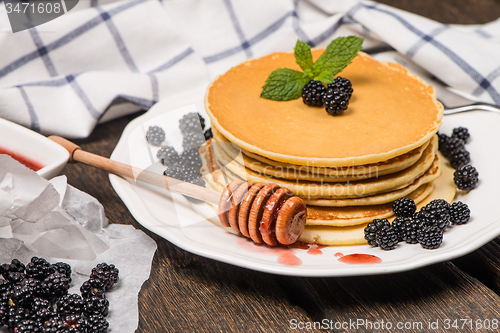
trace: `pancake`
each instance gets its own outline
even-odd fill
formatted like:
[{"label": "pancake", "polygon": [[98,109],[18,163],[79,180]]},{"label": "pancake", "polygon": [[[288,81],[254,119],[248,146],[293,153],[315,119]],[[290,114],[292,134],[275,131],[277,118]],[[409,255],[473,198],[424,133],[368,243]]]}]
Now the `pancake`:
[{"label": "pancake", "polygon": [[215,161],[224,172],[230,171],[238,177],[247,181],[270,183],[275,183],[283,187],[289,188],[297,195],[303,198],[309,199],[322,198],[334,198],[339,199],[344,198],[363,197],[392,191],[403,188],[411,184],[425,173],[433,164],[437,164],[436,152],[437,150],[437,136],[433,136],[433,139],[422,155],[418,162],[409,168],[396,173],[375,178],[345,183],[315,182],[296,180],[289,180],[265,176],[247,168],[222,154],[213,150]]},{"label": "pancake", "polygon": [[[348,226],[357,225],[370,222],[374,219],[388,218],[394,215],[392,208],[392,201],[388,203],[379,205],[361,206],[331,207],[324,207],[307,205],[307,220],[306,225]],[[407,196],[412,199],[417,203],[423,201],[433,190],[433,183],[429,183],[421,186]]]},{"label": "pancake", "polygon": [[213,149],[223,149],[229,159],[241,159],[240,164],[244,164],[248,168],[256,172],[279,178],[290,179],[296,179],[312,181],[326,181],[343,182],[376,177],[400,171],[409,167],[416,163],[429,143],[428,141],[423,145],[405,154],[393,158],[387,161],[371,164],[358,166],[336,167],[320,167],[295,165],[271,160],[261,156],[242,150],[231,143],[219,133],[216,129],[212,129],[213,135],[213,140],[212,145]]},{"label": "pancake", "polygon": [[[426,143],[437,131],[441,122],[444,107],[436,100],[435,89],[400,65],[378,62],[362,52],[338,75],[350,79],[354,90],[349,107],[343,115],[331,116],[322,108],[308,107],[300,99],[288,101],[274,101],[258,97],[269,74],[275,69],[285,67],[299,70],[292,53],[275,53],[264,57],[247,61],[233,68],[213,81],[207,90],[205,101],[206,110],[211,119],[212,125],[228,139],[246,151],[277,161],[300,165],[328,167],[361,165],[385,161],[404,154]],[[313,58],[317,58],[323,50],[313,50]]]}]

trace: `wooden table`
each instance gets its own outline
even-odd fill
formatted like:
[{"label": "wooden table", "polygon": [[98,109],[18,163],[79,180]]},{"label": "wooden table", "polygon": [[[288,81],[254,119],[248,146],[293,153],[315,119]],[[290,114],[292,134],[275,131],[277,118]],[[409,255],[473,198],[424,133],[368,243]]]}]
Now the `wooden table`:
[{"label": "wooden table", "polygon": [[[158,249],[153,260],[150,279],[146,281],[139,296],[140,321],[137,332],[278,332],[289,331],[300,322],[304,324],[327,320],[328,325],[344,325],[340,331],[361,332],[371,323],[381,331],[391,322],[393,331],[478,331],[479,325],[497,324],[498,329],[488,331],[500,331],[500,239],[496,239],[474,252],[462,258],[403,273],[373,276],[332,278],[307,278],[278,276],[252,271],[201,257],[182,250],[143,228],[136,222],[111,186],[105,172],[80,164],[69,164],[63,171],[71,185],[92,195],[104,205],[107,216],[111,223],[131,224],[147,233],[158,243]],[[485,23],[500,17],[500,2],[496,0],[385,0],[381,2],[446,23]],[[88,139],[77,141],[83,149],[105,156],[110,156],[126,124],[139,113],[98,126]],[[317,326],[300,330],[307,332],[322,332]],[[465,323],[463,329],[453,329],[454,322],[460,326]],[[367,325],[358,327],[352,326],[353,321]],[[439,321],[440,330],[433,330],[436,321]],[[450,330],[444,330],[446,323],[450,324]],[[396,329],[399,322],[403,329]]]}]

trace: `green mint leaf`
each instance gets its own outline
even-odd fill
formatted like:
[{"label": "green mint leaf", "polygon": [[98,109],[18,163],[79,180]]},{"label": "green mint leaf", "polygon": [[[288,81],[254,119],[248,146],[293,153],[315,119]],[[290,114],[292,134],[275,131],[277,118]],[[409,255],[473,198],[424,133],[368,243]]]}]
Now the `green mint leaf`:
[{"label": "green mint leaf", "polygon": [[305,73],[287,68],[280,68],[273,71],[269,76],[266,81],[260,96],[268,99],[282,101],[300,98],[302,92],[302,88],[311,80]]},{"label": "green mint leaf", "polygon": [[313,61],[312,57],[311,48],[308,44],[299,40],[297,40],[296,47],[295,45],[294,52],[296,62],[302,69],[302,70],[306,71],[311,69],[313,65]]},{"label": "green mint leaf", "polygon": [[314,76],[313,80],[320,81],[325,84],[328,84],[334,82],[335,78],[335,76],[338,72],[336,69],[328,68],[320,72],[318,75]]},{"label": "green mint leaf", "polygon": [[329,44],[325,51],[316,61],[313,65],[313,72],[320,73],[313,80],[319,80],[324,83],[332,83],[335,75],[342,71],[346,66],[350,64],[352,60],[358,53],[361,49],[362,44],[364,40],[361,38],[354,36],[349,36],[345,37],[338,37]]}]

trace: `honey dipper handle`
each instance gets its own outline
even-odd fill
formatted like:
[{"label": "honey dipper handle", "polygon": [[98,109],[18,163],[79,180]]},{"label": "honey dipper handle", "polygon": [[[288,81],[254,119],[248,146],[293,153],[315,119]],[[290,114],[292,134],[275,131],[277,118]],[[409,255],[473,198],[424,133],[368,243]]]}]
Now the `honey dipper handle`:
[{"label": "honey dipper handle", "polygon": [[207,202],[215,204],[219,204],[220,195],[218,192],[196,185],[169,177],[138,168],[103,157],[83,150],[75,144],[59,136],[49,136],[49,139],[59,144],[66,149],[67,149],[70,155],[69,162],[81,162],[98,168],[122,177],[145,183],[163,188],[175,193],[184,195]]}]

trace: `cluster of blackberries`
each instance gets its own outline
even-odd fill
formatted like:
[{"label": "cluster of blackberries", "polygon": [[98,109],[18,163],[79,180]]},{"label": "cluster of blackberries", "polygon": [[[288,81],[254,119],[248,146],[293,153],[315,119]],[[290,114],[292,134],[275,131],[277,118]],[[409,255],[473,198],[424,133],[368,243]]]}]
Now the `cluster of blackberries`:
[{"label": "cluster of blackberries", "polygon": [[[198,113],[192,112],[183,116],[179,121],[179,128],[183,136],[183,143],[182,141],[183,152],[179,154],[173,146],[165,145],[161,146],[157,153],[157,157],[163,165],[167,167],[163,175],[201,186],[206,186],[200,171],[202,164],[200,156],[198,151],[200,146],[204,144],[206,140],[212,138],[212,133],[211,128],[204,131],[205,127],[205,119]],[[147,133],[148,142],[153,144],[153,140],[149,138]],[[158,126],[153,126],[149,129],[159,128]],[[163,135],[163,142],[165,135]],[[155,132],[159,131],[155,129]]]},{"label": "cluster of blackberries", "polygon": [[309,106],[323,106],[330,115],[338,115],[343,113],[347,109],[353,90],[351,82],[347,78],[337,77],[334,82],[329,84],[325,87],[322,82],[312,80],[305,85],[302,90],[302,98],[304,103]]},{"label": "cluster of blackberries", "polygon": [[438,133],[439,141],[439,150],[449,161],[451,166],[456,170],[454,174],[454,181],[458,189],[466,191],[470,191],[476,187],[478,183],[478,173],[475,167],[469,164],[471,161],[470,154],[465,147],[470,135],[467,128],[461,127],[453,129],[451,137],[445,134]]},{"label": "cluster of blackberries", "polygon": [[451,225],[459,225],[467,223],[470,218],[470,211],[467,205],[460,201],[449,204],[446,200],[440,199],[433,200],[418,211],[415,203],[411,198],[404,197],[393,202],[392,206],[396,217],[391,223],[386,219],[376,219],[369,223],[364,230],[364,236],[370,246],[378,246],[384,250],[391,250],[395,248],[399,242],[405,242],[409,244],[415,244],[419,243],[424,249],[437,249],[442,243],[444,230]]},{"label": "cluster of blackberries", "polygon": [[10,264],[4,264],[0,266],[0,272],[4,279],[0,279],[0,327],[6,325],[11,333],[20,333],[24,332],[37,333],[47,333],[51,332],[64,333],[106,333],[109,325],[105,317],[108,315],[109,303],[104,293],[112,287],[118,280],[118,269],[112,265],[102,263],[93,268],[90,278],[82,285],[81,290],[82,295],[68,293],[71,281],[71,267],[66,263],[60,262],[53,264],[42,258],[33,257],[29,263],[25,265],[17,259],[12,260]]}]

